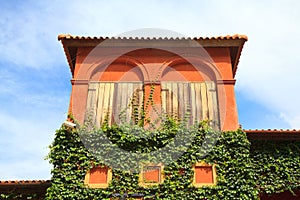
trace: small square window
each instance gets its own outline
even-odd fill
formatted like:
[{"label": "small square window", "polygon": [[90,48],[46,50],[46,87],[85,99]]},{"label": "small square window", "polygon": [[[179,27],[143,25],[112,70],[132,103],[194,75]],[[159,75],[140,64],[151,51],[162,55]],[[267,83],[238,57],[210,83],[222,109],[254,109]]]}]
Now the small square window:
[{"label": "small square window", "polygon": [[96,166],[98,167],[94,167],[87,172],[84,183],[90,187],[93,188],[107,188],[109,183],[112,179],[112,170],[109,168],[105,166]]},{"label": "small square window", "polygon": [[216,174],[215,165],[211,165],[206,163],[200,162],[202,163],[196,163],[193,167],[194,172],[193,185],[196,187],[207,186],[211,186],[216,184]]},{"label": "small square window", "polygon": [[140,174],[139,181],[139,185],[144,186],[150,186],[159,184],[163,182],[163,165],[161,164],[148,164],[142,166],[142,170]]},{"label": "small square window", "polygon": [[143,171],[143,177],[145,182],[148,182],[159,183],[161,179],[161,167],[159,166],[144,166]]}]

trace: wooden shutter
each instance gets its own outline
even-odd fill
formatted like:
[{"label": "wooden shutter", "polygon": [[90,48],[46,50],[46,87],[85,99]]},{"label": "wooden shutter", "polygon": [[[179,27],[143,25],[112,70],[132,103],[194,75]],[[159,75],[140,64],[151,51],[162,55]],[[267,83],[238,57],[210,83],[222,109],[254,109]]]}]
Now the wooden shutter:
[{"label": "wooden shutter", "polygon": [[185,82],[162,82],[161,84],[162,90],[161,94],[162,104],[162,111],[166,113],[171,117],[182,120],[189,111],[189,106],[191,105],[190,100],[190,94],[189,83]]},{"label": "wooden shutter", "polygon": [[191,107],[191,111],[193,119],[193,122],[199,122],[203,120],[210,120],[210,124],[213,128],[217,129],[221,128],[219,126],[219,114],[217,98],[216,87],[215,83],[212,81],[208,81],[206,82],[194,82],[190,83],[191,87],[191,100],[192,104]]},{"label": "wooden shutter", "polygon": [[113,100],[114,88],[114,84],[116,83],[108,82],[90,82],[89,85],[87,101],[86,116],[86,120],[90,119],[96,126],[100,126],[107,118],[109,124],[111,124],[112,114]]},{"label": "wooden shutter", "polygon": [[[86,115],[86,120],[88,116],[97,126],[101,126],[106,119],[110,125],[114,122],[119,123],[129,122],[133,119],[141,116],[141,112],[143,100],[143,86],[141,82],[122,82],[118,83],[108,82],[90,82],[88,91]],[[137,111],[132,111],[137,108]],[[135,113],[138,116],[134,116]]]},{"label": "wooden shutter", "polygon": [[141,114],[143,106],[143,86],[142,82],[120,82],[115,84],[115,88],[113,114],[114,122],[119,123],[123,123],[125,122],[130,123],[134,121],[134,123],[138,121],[137,120],[141,119]]},{"label": "wooden shutter", "polygon": [[211,81],[209,82],[191,82],[193,83],[185,82],[162,82],[162,93],[161,91],[162,107],[163,111],[170,116],[182,120],[186,117],[188,118],[188,123],[191,124],[199,122],[207,119],[211,120],[211,126],[214,128],[219,128],[219,118],[217,98],[215,83]]}]

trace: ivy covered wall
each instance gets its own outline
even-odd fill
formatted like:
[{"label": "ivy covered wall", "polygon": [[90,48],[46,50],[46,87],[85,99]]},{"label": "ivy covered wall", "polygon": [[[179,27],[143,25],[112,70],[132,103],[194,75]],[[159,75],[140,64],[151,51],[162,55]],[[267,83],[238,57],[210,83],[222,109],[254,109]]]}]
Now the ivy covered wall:
[{"label": "ivy covered wall", "polygon": [[283,192],[284,191],[290,191],[293,195],[296,188],[299,192],[300,186],[300,141],[252,141],[250,155],[253,170],[255,176],[256,186],[259,189],[260,193],[270,194]]},{"label": "ivy covered wall", "polygon": [[[226,132],[222,133],[210,152],[204,157],[202,157],[201,151],[204,138],[210,137],[215,137],[213,133],[204,123],[190,130],[189,134],[193,134],[194,139],[192,143],[185,152],[175,161],[164,167],[165,180],[162,184],[144,188],[138,185],[139,174],[120,170],[113,169],[113,177],[107,189],[92,189],[83,184],[86,172],[91,168],[99,164],[104,164],[106,160],[99,160],[99,158],[92,155],[84,146],[77,130],[72,130],[62,126],[56,133],[54,141],[50,147],[51,149],[48,158],[53,165],[51,187],[47,189],[46,199],[108,199],[115,193],[122,194],[131,194],[136,193],[143,194],[145,199],[241,199],[259,199],[259,193],[265,193],[270,194],[288,190],[292,192],[300,187],[300,155],[299,150],[300,146],[300,142],[281,142],[277,143],[271,142],[255,142],[251,145],[247,138],[245,133],[241,130]],[[167,143],[172,141],[181,128],[179,125],[173,122],[166,124],[151,137],[144,138],[136,137],[120,128],[116,126],[110,127],[105,127],[100,131],[95,131],[92,137],[106,137],[121,148],[127,151],[131,151],[150,152],[157,148],[161,148]],[[216,164],[217,178],[217,184],[214,186],[206,186],[199,188],[195,188],[192,184],[193,175],[192,164],[202,161],[212,164]],[[174,151],[178,151],[175,147]]]}]

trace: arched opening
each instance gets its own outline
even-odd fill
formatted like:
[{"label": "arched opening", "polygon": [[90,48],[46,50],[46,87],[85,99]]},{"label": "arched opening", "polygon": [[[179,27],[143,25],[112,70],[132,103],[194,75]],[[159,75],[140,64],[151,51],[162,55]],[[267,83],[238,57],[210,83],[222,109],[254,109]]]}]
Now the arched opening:
[{"label": "arched opening", "polygon": [[124,59],[120,58],[110,64],[108,67],[102,66],[97,67],[93,72],[91,78],[92,81],[89,82],[85,120],[92,120],[96,126],[101,126],[105,121],[109,124],[135,121],[140,116],[142,111],[143,91],[143,74],[139,66],[135,65],[135,62],[129,62],[128,58]]},{"label": "arched opening", "polygon": [[188,122],[189,125],[194,124],[204,120],[208,120],[213,128],[220,129],[220,122],[217,96],[216,77],[215,73],[208,67],[199,62],[198,69],[186,61],[184,62],[175,62],[174,65],[169,65],[165,67],[162,73],[161,84],[161,99],[162,109],[167,115],[180,120],[184,120]]}]

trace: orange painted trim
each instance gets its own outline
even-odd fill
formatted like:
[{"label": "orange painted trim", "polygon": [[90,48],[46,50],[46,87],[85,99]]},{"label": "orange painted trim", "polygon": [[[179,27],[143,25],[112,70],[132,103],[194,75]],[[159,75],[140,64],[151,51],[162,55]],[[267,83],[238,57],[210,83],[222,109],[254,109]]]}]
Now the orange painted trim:
[{"label": "orange painted trim", "polygon": [[[154,163],[147,163],[149,164],[144,164],[141,166],[140,175],[139,173],[139,178],[138,182],[139,186],[144,187],[149,187],[161,184],[162,182],[163,184],[164,178],[164,172],[163,174],[164,165],[161,163],[156,164]],[[150,166],[156,167],[160,167],[160,176],[159,181],[158,183],[146,182],[145,183],[144,176],[144,167],[150,167],[148,166],[152,167]]]},{"label": "orange painted trim", "polygon": [[217,84],[225,84],[223,85],[227,84],[231,85],[235,85],[236,81],[235,79],[231,80],[219,80],[218,79]]},{"label": "orange painted trim", "polygon": [[78,85],[83,84],[84,85],[89,84],[89,80],[81,79],[83,80],[79,79],[71,79],[71,84],[74,85]]},{"label": "orange painted trim", "polygon": [[112,169],[110,168],[108,168],[107,175],[107,179],[106,183],[96,184],[93,183],[92,185],[90,182],[90,178],[91,170],[88,170],[88,171],[85,176],[84,183],[86,185],[91,188],[107,188],[112,179]]},{"label": "orange painted trim", "polygon": [[[198,162],[193,165],[194,176],[193,177],[193,183],[194,187],[199,188],[199,187],[208,186],[215,186],[217,183],[216,166],[215,164],[208,164],[204,162]],[[196,168],[199,167],[211,167],[212,169],[213,183],[197,183],[196,180]]]}]

